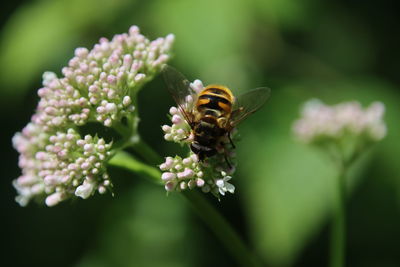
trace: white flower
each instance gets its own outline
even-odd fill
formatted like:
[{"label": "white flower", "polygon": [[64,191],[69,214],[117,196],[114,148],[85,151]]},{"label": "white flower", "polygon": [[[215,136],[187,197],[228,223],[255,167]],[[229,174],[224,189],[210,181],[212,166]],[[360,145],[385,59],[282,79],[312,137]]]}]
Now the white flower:
[{"label": "white flower", "polygon": [[233,185],[227,182],[233,178],[230,176],[225,176],[221,179],[217,179],[215,183],[218,188],[219,192],[221,195],[225,195],[226,192],[234,193],[235,189],[234,185]]},{"label": "white flower", "polygon": [[[166,158],[164,163],[159,166],[163,172],[161,178],[165,184],[165,188],[167,192],[188,190],[196,188],[201,188],[204,193],[212,192],[219,199],[219,194],[224,196],[226,192],[234,193],[235,187],[227,181],[233,178],[224,171],[220,171],[226,163],[222,159],[217,157],[213,164],[207,163],[204,164],[199,161],[197,156],[191,151],[187,158],[182,158],[178,156]],[[235,168],[229,169],[230,173],[234,172]],[[205,177],[205,173],[209,174],[209,177]],[[220,178],[213,179],[210,177],[218,177]]]},{"label": "white flower", "polygon": [[89,181],[89,179],[86,179],[83,183],[82,185],[78,186],[76,190],[75,191],[75,195],[84,199],[87,199],[94,191],[96,187],[96,184],[92,182],[94,181]]}]

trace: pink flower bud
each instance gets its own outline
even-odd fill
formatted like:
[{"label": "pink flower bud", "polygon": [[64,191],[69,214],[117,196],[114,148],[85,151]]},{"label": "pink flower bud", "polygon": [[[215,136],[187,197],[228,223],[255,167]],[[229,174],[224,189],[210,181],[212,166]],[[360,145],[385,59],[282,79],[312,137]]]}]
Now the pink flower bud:
[{"label": "pink flower bud", "polygon": [[179,186],[181,190],[185,190],[187,187],[187,183],[183,181],[179,184]]},{"label": "pink flower bud", "polygon": [[190,157],[188,158],[184,158],[182,161],[183,164],[188,165],[192,163],[192,159]]},{"label": "pink flower bud", "polygon": [[178,178],[183,179],[190,178],[194,176],[194,174],[193,170],[192,170],[188,168],[184,168],[186,169],[182,172],[179,172],[177,175]]},{"label": "pink flower bud", "polygon": [[171,127],[167,125],[163,125],[162,128],[163,131],[165,132],[169,132],[171,129]]},{"label": "pink flower bud", "polygon": [[196,184],[199,188],[200,187],[204,186],[205,182],[203,179],[197,178],[196,180]]},{"label": "pink flower bud", "polygon": [[129,96],[125,96],[123,99],[123,105],[126,106],[130,105],[132,102],[131,98]]},{"label": "pink flower bud", "polygon": [[177,114],[179,112],[177,108],[175,107],[171,107],[169,111],[170,114],[173,115]]},{"label": "pink flower bud", "polygon": [[48,196],[45,201],[46,205],[50,207],[54,206],[63,200],[62,194],[61,192],[58,192],[54,193]]},{"label": "pink flower bud", "polygon": [[164,172],[166,173],[163,173],[161,178],[163,179],[161,180],[168,181],[176,178],[176,175],[174,173],[168,172]]},{"label": "pink flower bud", "polygon": [[109,75],[107,78],[107,81],[111,84],[115,84],[117,82],[117,78],[113,75]]},{"label": "pink flower bud", "polygon": [[182,123],[182,118],[178,115],[173,115],[172,119],[171,120],[174,124],[178,124]]},{"label": "pink flower bud", "polygon": [[165,190],[169,192],[173,191],[173,190],[175,187],[176,183],[172,181],[170,181],[166,183],[165,186]]}]

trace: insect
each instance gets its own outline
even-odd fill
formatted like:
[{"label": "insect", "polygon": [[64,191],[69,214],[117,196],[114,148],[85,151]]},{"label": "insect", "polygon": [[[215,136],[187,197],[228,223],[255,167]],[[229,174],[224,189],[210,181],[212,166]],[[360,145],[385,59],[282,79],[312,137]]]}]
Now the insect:
[{"label": "insect", "polygon": [[[197,93],[190,87],[190,82],[178,71],[172,67],[165,65],[162,70],[163,76],[168,89],[175,101],[184,118],[191,128],[191,134],[194,138],[190,145],[190,149],[197,155],[201,161],[216,154],[219,148],[224,148],[226,144],[224,140],[228,139],[233,148],[235,148],[231,138],[231,133],[234,128],[251,114],[255,112],[262,107],[270,95],[270,89],[265,87],[257,88],[249,91],[236,98],[232,93],[230,89],[224,86],[212,84],[207,86]],[[225,152],[225,160],[230,168],[230,165]],[[187,104],[191,99],[192,105]]]}]

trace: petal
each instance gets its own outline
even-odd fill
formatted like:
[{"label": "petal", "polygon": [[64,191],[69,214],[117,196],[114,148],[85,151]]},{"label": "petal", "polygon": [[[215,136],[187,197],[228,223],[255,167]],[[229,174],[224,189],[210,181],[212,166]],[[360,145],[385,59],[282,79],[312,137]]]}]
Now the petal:
[{"label": "petal", "polygon": [[225,189],[227,189],[225,190],[231,192],[229,193],[234,193],[235,188],[234,185],[230,184],[231,183],[226,183]]},{"label": "petal", "polygon": [[232,177],[230,176],[225,176],[223,179],[224,182],[226,182],[232,179]]},{"label": "petal", "polygon": [[219,188],[223,188],[225,183],[224,184],[224,180],[222,179],[218,179],[215,183]]},{"label": "petal", "polygon": [[224,196],[225,194],[225,192],[223,188],[219,188],[219,193]]}]

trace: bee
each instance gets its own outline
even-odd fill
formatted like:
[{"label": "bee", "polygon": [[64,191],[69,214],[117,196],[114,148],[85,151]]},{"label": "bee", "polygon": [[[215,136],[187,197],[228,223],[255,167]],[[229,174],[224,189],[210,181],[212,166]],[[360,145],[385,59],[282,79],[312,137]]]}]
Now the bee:
[{"label": "bee", "polygon": [[[270,95],[270,89],[265,87],[258,88],[248,91],[236,98],[228,87],[214,84],[209,85],[197,93],[190,87],[190,82],[178,71],[172,67],[165,65],[162,70],[163,76],[168,90],[175,101],[181,113],[191,129],[191,133],[193,140],[190,145],[190,149],[198,156],[200,161],[213,156],[218,153],[218,148],[225,148],[224,140],[228,139],[233,148],[235,148],[231,136],[232,130],[242,121],[262,107]],[[225,160],[230,168],[230,165],[225,152]],[[192,105],[187,104],[192,101]]]}]

